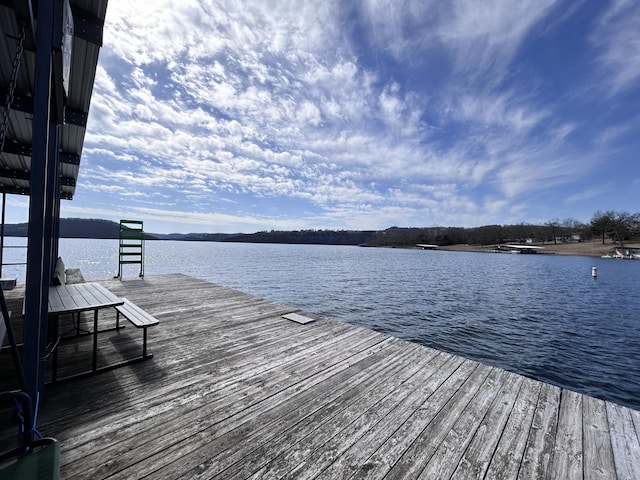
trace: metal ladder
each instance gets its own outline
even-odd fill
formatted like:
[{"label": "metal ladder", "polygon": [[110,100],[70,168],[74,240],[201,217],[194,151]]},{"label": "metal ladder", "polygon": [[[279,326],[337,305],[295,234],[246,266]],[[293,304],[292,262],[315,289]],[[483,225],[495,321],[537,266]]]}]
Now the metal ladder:
[{"label": "metal ladder", "polygon": [[121,220],[119,231],[119,258],[118,273],[116,277],[121,279],[123,274],[123,265],[140,265],[139,277],[144,277],[144,246],[145,238],[142,221],[132,220]]}]

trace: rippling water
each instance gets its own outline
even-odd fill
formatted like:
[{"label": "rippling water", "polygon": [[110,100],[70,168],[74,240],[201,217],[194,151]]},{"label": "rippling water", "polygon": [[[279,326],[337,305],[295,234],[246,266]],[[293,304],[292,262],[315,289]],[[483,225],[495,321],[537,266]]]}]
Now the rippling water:
[{"label": "rippling water", "polygon": [[[594,258],[535,255],[514,255],[328,246],[240,244],[194,242],[147,242],[145,271],[148,275],[180,272],[323,315],[363,326],[500,367],[577,391],[640,409],[640,261],[607,260]],[[61,239],[60,252],[68,266],[80,267],[87,279],[109,278],[117,273],[117,241]],[[598,266],[598,279],[591,277],[591,266]],[[136,275],[135,266],[124,275]]]}]

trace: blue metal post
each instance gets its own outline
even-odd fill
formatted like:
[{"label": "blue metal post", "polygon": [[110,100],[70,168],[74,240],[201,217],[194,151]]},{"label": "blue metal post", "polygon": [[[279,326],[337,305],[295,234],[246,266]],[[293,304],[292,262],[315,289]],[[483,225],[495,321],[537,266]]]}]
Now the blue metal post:
[{"label": "blue metal post", "polygon": [[35,401],[44,387],[44,358],[47,341],[48,295],[51,268],[50,261],[52,240],[51,235],[51,220],[53,199],[50,195],[52,190],[50,169],[55,168],[55,162],[50,158],[52,149],[57,147],[57,135],[51,135],[53,121],[51,107],[53,33],[54,29],[54,10],[57,2],[49,0],[38,0],[36,43],[36,60],[34,80],[34,108],[32,142],[32,158],[27,261],[25,296],[24,343],[23,362],[28,392]]}]

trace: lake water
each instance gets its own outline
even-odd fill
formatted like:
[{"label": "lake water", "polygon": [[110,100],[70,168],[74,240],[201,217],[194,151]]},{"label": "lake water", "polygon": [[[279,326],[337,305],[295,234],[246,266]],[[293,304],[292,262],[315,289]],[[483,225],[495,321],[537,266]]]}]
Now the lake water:
[{"label": "lake water", "polygon": [[[146,243],[145,273],[149,275],[180,272],[322,315],[363,326],[513,371],[557,385],[640,409],[640,261],[542,255],[513,255],[332,246],[150,241]],[[79,267],[87,280],[110,278],[117,273],[117,240],[61,239],[60,253],[68,267]],[[24,281],[23,267],[5,267],[4,276],[15,276]],[[24,255],[24,251],[16,250],[5,254],[5,263],[13,256]],[[125,271],[125,277],[138,275],[136,267],[130,266]],[[592,265],[598,267],[598,278],[591,278]],[[20,243],[25,239],[8,239]]]}]

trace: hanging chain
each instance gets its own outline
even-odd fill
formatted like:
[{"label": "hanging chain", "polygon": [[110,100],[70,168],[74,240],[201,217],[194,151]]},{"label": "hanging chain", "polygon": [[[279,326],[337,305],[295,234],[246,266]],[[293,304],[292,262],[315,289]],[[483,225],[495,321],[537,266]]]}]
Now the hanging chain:
[{"label": "hanging chain", "polygon": [[3,119],[2,124],[0,124],[0,155],[2,155],[8,128],[9,118],[11,112],[11,108],[14,98],[18,75],[24,50],[23,45],[26,33],[25,30],[25,24],[21,24],[20,31],[20,35],[16,49],[16,54],[14,58],[11,77],[8,91],[6,97]]}]

